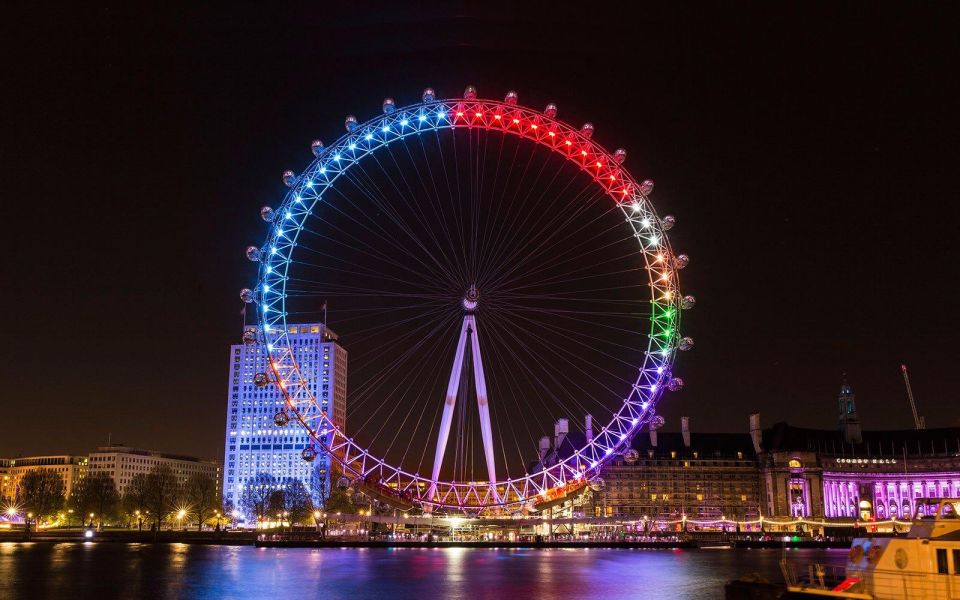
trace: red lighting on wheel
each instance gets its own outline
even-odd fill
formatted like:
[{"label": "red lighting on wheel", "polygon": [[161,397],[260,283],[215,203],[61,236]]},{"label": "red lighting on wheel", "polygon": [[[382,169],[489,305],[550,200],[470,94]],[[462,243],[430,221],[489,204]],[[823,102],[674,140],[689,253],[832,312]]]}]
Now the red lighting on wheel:
[{"label": "red lighting on wheel", "polygon": [[513,119],[513,123],[518,124],[519,124],[520,120],[515,118]]},{"label": "red lighting on wheel", "polygon": [[501,119],[501,115],[496,115],[493,117],[497,120],[500,120]]},{"label": "red lighting on wheel", "polygon": [[480,117],[482,116],[482,113],[478,112],[477,113],[476,111],[475,116],[479,118]]}]

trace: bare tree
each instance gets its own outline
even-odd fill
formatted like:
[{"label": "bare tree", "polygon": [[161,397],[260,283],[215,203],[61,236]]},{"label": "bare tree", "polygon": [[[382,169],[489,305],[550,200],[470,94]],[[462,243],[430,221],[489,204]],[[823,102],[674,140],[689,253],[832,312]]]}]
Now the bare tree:
[{"label": "bare tree", "polygon": [[258,473],[255,477],[249,478],[244,486],[238,501],[241,509],[248,519],[252,517],[259,523],[266,515],[270,507],[269,503],[271,494],[277,489],[277,479],[266,473]]},{"label": "bare tree", "polygon": [[97,472],[88,475],[79,481],[72,492],[68,501],[69,505],[77,511],[83,518],[90,513],[96,514],[98,525],[102,530],[104,520],[115,518],[120,499],[112,477],[104,473]]},{"label": "bare tree", "polygon": [[217,484],[214,478],[200,473],[196,473],[190,476],[184,484],[183,495],[184,500],[188,503],[194,517],[199,531],[201,530],[204,522],[213,515],[220,505],[220,500],[217,490]]},{"label": "bare tree", "polygon": [[132,518],[136,519],[138,523],[138,527],[142,528],[142,522],[148,509],[147,505],[148,489],[148,475],[145,473],[136,473],[127,485],[122,500],[123,510]]},{"label": "bare tree", "polygon": [[166,465],[156,465],[148,474],[146,480],[146,491],[145,504],[148,510],[152,512],[155,528],[159,530],[167,514],[175,509],[180,490],[177,479],[170,466]]},{"label": "bare tree", "polygon": [[291,525],[295,523],[301,523],[308,518],[313,509],[313,505],[310,493],[301,480],[291,477],[283,479],[282,493],[283,491],[282,502],[283,512],[286,513],[288,521]]},{"label": "bare tree", "polygon": [[65,484],[60,475],[52,471],[39,469],[30,471],[23,476],[20,482],[20,490],[21,500],[27,513],[32,513],[36,518],[36,527],[45,518],[56,513],[64,505],[65,495]]}]

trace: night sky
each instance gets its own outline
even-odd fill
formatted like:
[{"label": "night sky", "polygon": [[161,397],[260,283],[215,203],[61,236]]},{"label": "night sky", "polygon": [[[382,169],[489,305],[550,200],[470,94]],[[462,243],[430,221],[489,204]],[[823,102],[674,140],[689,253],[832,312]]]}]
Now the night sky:
[{"label": "night sky", "polygon": [[898,365],[909,364],[920,412],[932,426],[960,426],[955,232],[958,125],[956,16],[947,3],[904,4],[894,9],[870,3],[669,8],[548,10],[534,17],[483,2],[448,8],[404,7],[399,1],[374,10],[333,12],[321,2],[286,8],[184,8],[161,13],[116,5],[6,12],[1,148],[7,259],[3,261],[0,456],[88,451],[107,440],[168,451],[222,458],[229,344],[240,340],[239,288],[255,284],[255,270],[242,254],[246,245],[262,243],[265,229],[257,214],[261,204],[278,204],[284,192],[279,173],[307,165],[310,139],[339,137],[345,114],[374,117],[386,95],[403,105],[418,101],[423,87],[433,86],[441,97],[458,97],[469,83],[494,100],[513,88],[527,107],[557,102],[561,118],[573,124],[593,121],[600,144],[629,150],[627,166],[637,177],[657,180],[653,202],[660,213],[677,215],[672,244],[693,258],[680,281],[699,301],[682,326],[698,343],[675,367],[688,386],[660,405],[670,429],[688,414],[696,431],[746,431],[748,412],[759,411],[766,426],[783,419],[802,426],[834,428],[835,399],[846,372],[866,428],[906,428],[913,425]]}]

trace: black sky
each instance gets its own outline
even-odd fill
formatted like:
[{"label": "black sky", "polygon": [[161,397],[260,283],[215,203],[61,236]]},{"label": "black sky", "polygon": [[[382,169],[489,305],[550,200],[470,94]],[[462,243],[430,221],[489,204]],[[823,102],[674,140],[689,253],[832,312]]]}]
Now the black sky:
[{"label": "black sky", "polygon": [[263,239],[260,205],[280,202],[280,171],[306,165],[311,138],[336,139],[345,114],[373,117],[385,95],[410,104],[428,84],[449,98],[471,83],[492,99],[516,88],[523,104],[538,107],[555,100],[568,123],[594,122],[601,145],[627,148],[633,174],[656,179],[655,205],[678,218],[673,245],[693,258],[681,281],[700,301],[683,326],[698,345],[678,363],[688,389],[663,403],[662,412],[673,425],[685,413],[697,430],[745,430],[747,412],[759,410],[766,424],[785,419],[799,425],[833,427],[834,402],[844,371],[856,391],[862,419],[868,428],[907,428],[911,422],[898,365],[909,364],[919,405],[930,426],[960,425],[957,333],[956,169],[958,154],[956,13],[948,3],[859,3],[684,6],[588,7],[523,15],[490,3],[428,8],[397,3],[333,12],[321,2],[281,8],[241,5],[156,10],[118,6],[6,8],[0,151],[7,257],[3,262],[4,354],[0,366],[0,456],[88,451],[112,433],[114,441],[212,457],[222,454],[228,347],[239,339],[238,291],[256,277],[242,249]]}]

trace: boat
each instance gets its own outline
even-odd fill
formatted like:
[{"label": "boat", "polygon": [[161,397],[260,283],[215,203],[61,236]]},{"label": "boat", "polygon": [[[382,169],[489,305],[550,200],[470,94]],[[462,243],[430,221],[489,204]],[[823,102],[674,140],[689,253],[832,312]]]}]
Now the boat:
[{"label": "boat", "polygon": [[841,598],[863,600],[960,600],[960,498],[940,498],[936,499],[920,499],[909,531],[905,537],[864,537],[853,540],[844,569],[815,564],[799,570],[782,560],[781,565],[787,585],[783,598]]}]

